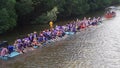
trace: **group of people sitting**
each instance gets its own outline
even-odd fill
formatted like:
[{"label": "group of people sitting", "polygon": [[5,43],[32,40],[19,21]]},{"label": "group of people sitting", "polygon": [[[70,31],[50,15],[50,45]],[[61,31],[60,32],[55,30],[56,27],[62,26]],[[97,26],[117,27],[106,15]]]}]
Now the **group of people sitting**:
[{"label": "group of people sitting", "polygon": [[111,18],[116,16],[116,13],[113,11],[107,11],[107,13],[105,15],[106,18]]},{"label": "group of people sitting", "polygon": [[[29,34],[23,38],[16,39],[13,45],[14,45],[16,51],[20,53],[25,53],[24,49],[25,50],[27,48],[32,49],[30,50],[34,50],[35,47],[40,47],[46,45],[44,44],[50,40],[52,40],[56,41],[57,39],[65,37],[67,31],[68,32],[72,32],[76,33],[78,31],[85,29],[90,26],[94,26],[97,25],[102,22],[101,17],[96,17],[90,18],[92,17],[86,18],[85,16],[83,20],[81,20],[77,19],[76,21],[72,21],[69,23],[65,25],[61,26],[56,25],[54,28],[48,29],[45,30],[39,33],[35,32]],[[9,49],[4,47],[2,47],[0,51],[0,55],[2,56],[6,56],[4,55],[9,54]]]}]

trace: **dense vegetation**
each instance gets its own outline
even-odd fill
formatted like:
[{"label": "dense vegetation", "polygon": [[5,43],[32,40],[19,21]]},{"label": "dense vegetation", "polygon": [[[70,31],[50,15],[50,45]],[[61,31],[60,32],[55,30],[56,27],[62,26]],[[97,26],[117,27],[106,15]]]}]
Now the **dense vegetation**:
[{"label": "dense vegetation", "polygon": [[2,33],[10,29],[11,29],[17,25],[22,24],[38,24],[47,23],[51,20],[55,21],[56,20],[59,18],[74,16],[83,15],[89,12],[90,11],[94,11],[102,8],[106,8],[105,7],[115,3],[119,3],[120,1],[120,0],[0,0],[0,33]]}]

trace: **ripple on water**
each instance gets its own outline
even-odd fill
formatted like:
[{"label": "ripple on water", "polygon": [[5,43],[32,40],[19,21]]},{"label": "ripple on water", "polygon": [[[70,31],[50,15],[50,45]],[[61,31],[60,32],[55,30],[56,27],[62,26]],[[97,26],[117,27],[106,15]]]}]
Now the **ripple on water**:
[{"label": "ripple on water", "polygon": [[57,41],[59,42],[48,44],[50,45],[33,51],[26,54],[21,55],[10,60],[5,62],[4,61],[0,61],[1,64],[2,62],[2,68],[8,67],[8,68],[12,67],[10,68],[120,68],[120,24],[119,26],[120,20],[120,11],[115,11],[117,12],[117,16],[114,18],[107,20],[104,21],[101,25],[90,27],[87,29],[83,31],[77,33],[77,34],[69,36],[65,39],[60,41],[61,42]]}]

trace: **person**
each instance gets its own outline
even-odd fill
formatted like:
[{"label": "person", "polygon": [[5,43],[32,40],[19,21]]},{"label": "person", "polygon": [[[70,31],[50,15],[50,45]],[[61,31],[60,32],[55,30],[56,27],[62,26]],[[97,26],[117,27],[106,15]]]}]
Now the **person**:
[{"label": "person", "polygon": [[111,11],[112,16],[115,17],[116,15],[117,14],[113,11]]},{"label": "person", "polygon": [[112,16],[111,12],[109,11],[107,11],[107,13],[105,15],[106,18],[111,18]]},{"label": "person", "polygon": [[51,29],[53,28],[53,22],[51,20],[49,24]]},{"label": "person", "polygon": [[80,29],[85,29],[86,27],[86,25],[83,21],[80,25]]},{"label": "person", "polygon": [[22,42],[16,41],[15,40],[14,46],[15,46],[17,51],[22,54],[24,53],[23,50],[23,46]]},{"label": "person", "polygon": [[34,31],[33,36],[33,38],[37,38],[38,36],[36,31]]},{"label": "person", "polygon": [[7,55],[8,53],[8,49],[4,47],[3,46],[0,54],[0,56],[2,56],[3,57]]},{"label": "person", "polygon": [[32,41],[32,46],[40,46],[42,45],[38,42],[37,38],[34,38],[33,43]]}]

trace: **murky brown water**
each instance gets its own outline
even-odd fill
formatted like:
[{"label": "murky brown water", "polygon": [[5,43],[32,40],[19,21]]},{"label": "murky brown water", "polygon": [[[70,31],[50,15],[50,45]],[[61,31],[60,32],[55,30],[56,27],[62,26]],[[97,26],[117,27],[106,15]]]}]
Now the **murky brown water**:
[{"label": "murky brown water", "polygon": [[[100,25],[92,27],[89,28],[74,35],[70,36],[64,40],[59,41],[55,43],[52,43],[45,47],[41,48],[38,49],[33,51],[26,54],[21,55],[7,61],[1,61],[0,59],[0,68],[120,68],[120,10],[116,10],[117,14],[117,16],[116,17],[112,19],[106,20]],[[118,8],[120,8],[119,6]]]}]

